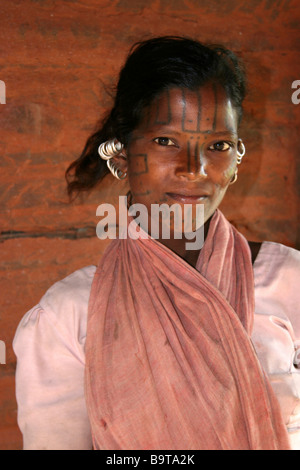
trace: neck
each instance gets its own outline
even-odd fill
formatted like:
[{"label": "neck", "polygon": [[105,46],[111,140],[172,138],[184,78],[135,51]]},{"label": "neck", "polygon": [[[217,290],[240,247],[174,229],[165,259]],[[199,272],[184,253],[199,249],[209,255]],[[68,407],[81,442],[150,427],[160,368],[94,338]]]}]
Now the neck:
[{"label": "neck", "polygon": [[[191,250],[186,248],[187,244],[191,243],[191,240],[189,240],[183,235],[182,239],[177,239],[170,237],[170,239],[163,239],[159,238],[158,241],[175,253],[183,259],[189,264],[195,268],[201,249]],[[208,233],[211,217],[204,225],[204,241],[206,238]]]}]

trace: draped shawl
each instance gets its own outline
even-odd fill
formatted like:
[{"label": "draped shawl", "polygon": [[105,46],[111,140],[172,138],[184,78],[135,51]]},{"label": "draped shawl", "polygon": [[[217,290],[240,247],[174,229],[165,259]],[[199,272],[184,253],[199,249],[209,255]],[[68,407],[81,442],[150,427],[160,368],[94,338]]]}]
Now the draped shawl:
[{"label": "draped shawl", "polygon": [[86,350],[86,398],[95,449],[112,450],[166,449],[171,450],[267,450],[289,449],[288,436],[276,398],[258,360],[250,339],[254,313],[254,282],[250,251],[246,240],[217,209],[211,221],[209,231],[195,269],[166,247],[150,237],[119,239],[112,241],[101,260],[93,281],[89,304]]}]

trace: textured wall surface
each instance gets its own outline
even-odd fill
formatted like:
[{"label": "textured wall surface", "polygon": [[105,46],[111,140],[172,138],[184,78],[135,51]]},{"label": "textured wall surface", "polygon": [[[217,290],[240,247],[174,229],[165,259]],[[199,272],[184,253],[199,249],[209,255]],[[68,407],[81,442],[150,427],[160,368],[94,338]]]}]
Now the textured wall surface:
[{"label": "textured wall surface", "polygon": [[22,441],[17,425],[17,409],[14,393],[15,359],[11,345],[15,330],[23,314],[36,303],[50,285],[80,267],[97,263],[107,243],[95,238],[96,208],[101,202],[116,202],[119,194],[126,194],[126,183],[120,184],[109,175],[99,188],[85,198],[70,205],[65,194],[64,172],[69,163],[81,152],[86,139],[103,113],[112,103],[106,90],[115,84],[117,74],[132,44],[138,40],[164,34],[189,35],[202,41],[222,43],[237,52],[244,60],[248,71],[249,89],[241,133],[247,148],[247,156],[239,170],[239,181],[231,187],[222,206],[224,213],[250,240],[274,240],[300,249],[300,238],[298,226],[299,206],[299,146],[300,105],[291,103],[292,82],[300,79],[300,9],[298,0],[85,0],[16,0],[12,2],[0,0],[0,79],[6,83],[6,104],[0,104],[0,232],[1,267],[0,278],[0,339],[6,343],[6,364],[0,364],[0,449],[21,449]]}]

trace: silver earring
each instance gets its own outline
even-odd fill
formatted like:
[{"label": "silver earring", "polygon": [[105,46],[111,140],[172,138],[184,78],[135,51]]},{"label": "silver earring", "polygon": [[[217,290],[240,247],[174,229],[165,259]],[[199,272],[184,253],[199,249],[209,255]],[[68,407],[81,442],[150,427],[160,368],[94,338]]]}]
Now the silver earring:
[{"label": "silver earring", "polygon": [[128,174],[123,172],[119,169],[116,166],[111,160],[114,156],[118,155],[122,150],[124,146],[116,139],[112,139],[101,144],[98,149],[98,152],[101,158],[106,161],[108,167],[113,176],[120,180],[125,179]]},{"label": "silver earring", "polygon": [[101,144],[98,149],[98,152],[101,158],[105,160],[108,160],[117,155],[121,152],[123,148],[123,144],[121,144],[118,140],[114,139],[111,139]]},{"label": "silver earring", "polygon": [[[237,148],[237,165],[241,164],[243,158],[246,152],[245,146],[242,140],[243,139],[238,139],[238,148],[240,145],[241,150],[240,152]],[[237,180],[238,176],[238,169],[236,168],[234,175],[231,181],[230,180],[230,184],[234,184]]]},{"label": "silver earring", "polygon": [[238,175],[238,171],[236,168],[233,179],[231,180],[229,184],[231,185],[235,183],[237,180],[238,176],[236,175]]},{"label": "silver earring", "polygon": [[240,164],[246,152],[245,146],[242,140],[243,139],[238,139],[238,148],[240,145],[241,151],[237,150],[237,164]]},{"label": "silver earring", "polygon": [[111,160],[107,160],[107,165],[109,169],[113,176],[117,178],[118,180],[122,180],[122,179],[126,178],[127,174],[125,171],[125,173],[123,172],[119,169],[116,166]]}]

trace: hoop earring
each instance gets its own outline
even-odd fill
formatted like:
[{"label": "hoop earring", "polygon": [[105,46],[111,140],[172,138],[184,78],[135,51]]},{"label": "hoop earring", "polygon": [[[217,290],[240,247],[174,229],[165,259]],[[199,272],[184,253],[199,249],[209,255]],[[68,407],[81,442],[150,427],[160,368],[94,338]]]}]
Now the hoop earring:
[{"label": "hoop earring", "polygon": [[238,172],[237,168],[236,168],[233,179],[231,180],[229,184],[231,185],[235,183],[237,181],[238,175],[237,177]]},{"label": "hoop earring", "polygon": [[[242,140],[243,139],[238,139],[238,148],[240,145],[241,150],[240,152],[237,148],[237,165],[241,164],[243,158],[246,152],[245,146]],[[231,185],[235,183],[237,180],[238,176],[238,169],[236,168],[233,179],[231,180],[229,184]]]},{"label": "hoop earring", "polygon": [[246,152],[245,146],[242,140],[243,139],[238,139],[238,148],[239,146],[241,147],[241,151],[240,152],[237,148],[237,164],[240,164],[242,162],[242,158],[243,158]]},{"label": "hoop earring", "polygon": [[112,139],[101,144],[98,148],[98,152],[101,158],[106,161],[108,167],[113,176],[119,180],[126,178],[127,174],[126,172],[123,172],[119,169],[116,166],[111,160],[114,156],[118,155],[122,150],[124,146],[116,139]]}]

